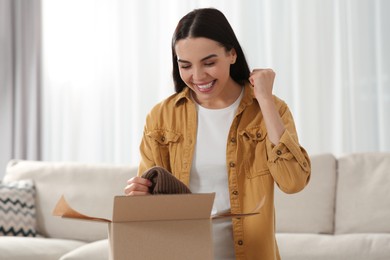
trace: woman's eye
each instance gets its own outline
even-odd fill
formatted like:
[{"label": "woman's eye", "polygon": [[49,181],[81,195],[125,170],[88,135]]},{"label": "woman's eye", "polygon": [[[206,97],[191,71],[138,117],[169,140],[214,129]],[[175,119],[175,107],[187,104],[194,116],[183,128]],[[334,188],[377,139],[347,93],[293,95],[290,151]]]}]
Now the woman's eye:
[{"label": "woman's eye", "polygon": [[212,66],[216,63],[214,62],[209,62],[204,64],[207,66]]},{"label": "woman's eye", "polygon": [[180,68],[184,69],[188,69],[192,66],[188,65],[183,65],[181,66],[180,67]]}]

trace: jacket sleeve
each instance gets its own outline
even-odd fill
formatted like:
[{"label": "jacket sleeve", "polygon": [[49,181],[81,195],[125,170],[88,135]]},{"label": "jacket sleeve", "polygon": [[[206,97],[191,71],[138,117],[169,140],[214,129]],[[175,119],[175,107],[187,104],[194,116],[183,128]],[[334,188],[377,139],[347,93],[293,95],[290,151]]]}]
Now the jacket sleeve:
[{"label": "jacket sleeve", "polygon": [[283,101],[279,107],[279,112],[284,123],[286,129],[282,135],[279,143],[275,145],[267,138],[266,142],[267,150],[267,162],[271,173],[276,183],[280,189],[286,193],[296,193],[303,189],[309,181],[311,172],[311,165],[309,157],[304,148],[299,145],[297,134],[293,117],[287,105]]}]

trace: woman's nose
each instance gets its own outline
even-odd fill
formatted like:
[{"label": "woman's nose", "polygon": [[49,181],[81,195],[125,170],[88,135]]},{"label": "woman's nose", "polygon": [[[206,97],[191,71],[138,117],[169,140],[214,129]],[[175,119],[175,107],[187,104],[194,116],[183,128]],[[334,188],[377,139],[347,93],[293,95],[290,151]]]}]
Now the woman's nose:
[{"label": "woman's nose", "polygon": [[202,81],[200,80],[204,79],[205,75],[205,73],[203,69],[201,68],[194,68],[193,73],[193,75],[192,76],[194,81],[197,82]]}]

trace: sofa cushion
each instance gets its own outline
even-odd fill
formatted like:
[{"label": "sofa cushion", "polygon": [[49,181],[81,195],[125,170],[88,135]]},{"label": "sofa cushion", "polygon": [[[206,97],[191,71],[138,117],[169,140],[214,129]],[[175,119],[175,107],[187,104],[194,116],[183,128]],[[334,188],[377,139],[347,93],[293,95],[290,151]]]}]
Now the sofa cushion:
[{"label": "sofa cushion", "polygon": [[19,180],[21,181],[16,181],[6,184],[0,183],[0,236],[29,236],[36,237],[35,199],[35,192],[33,180]]},{"label": "sofa cushion", "polygon": [[276,237],[278,244],[281,259],[286,260],[344,260],[348,259],[359,260],[385,260],[389,259],[390,253],[390,234],[356,234],[334,235],[306,234],[297,234],[277,233]]},{"label": "sofa cushion", "polygon": [[323,154],[321,155],[315,155],[310,157],[311,161],[311,167],[312,171],[309,183],[305,189],[295,194],[285,194],[277,188],[275,188],[276,232],[311,233],[333,233],[334,227],[335,194],[336,186],[336,160],[334,156],[330,154]]},{"label": "sofa cushion", "polygon": [[57,260],[63,255],[68,252],[73,250],[85,244],[84,242],[72,240],[53,239],[49,239],[38,237],[0,237],[0,260]]},{"label": "sofa cushion", "polygon": [[337,234],[371,232],[381,233],[390,232],[390,188],[390,153],[361,153],[359,154],[352,154],[339,158],[339,162],[337,194],[335,222],[335,231]]},{"label": "sofa cushion", "polygon": [[107,239],[103,240],[101,240],[90,243],[89,243],[74,250],[62,256],[59,260],[84,260],[88,259],[99,260],[108,260],[109,258],[109,244]]},{"label": "sofa cushion", "polygon": [[125,165],[91,164],[68,162],[17,161],[19,160],[13,160],[7,166],[7,171],[3,181],[11,181],[29,178],[34,180],[36,192],[37,231],[42,235],[48,237],[74,239],[86,241],[90,242],[107,238],[107,225],[103,223],[66,219],[52,216],[52,212],[59,198],[63,195],[73,208],[88,215],[105,218],[109,218],[112,214],[113,197],[116,195],[123,195],[125,186],[128,179],[136,174],[138,168]]}]

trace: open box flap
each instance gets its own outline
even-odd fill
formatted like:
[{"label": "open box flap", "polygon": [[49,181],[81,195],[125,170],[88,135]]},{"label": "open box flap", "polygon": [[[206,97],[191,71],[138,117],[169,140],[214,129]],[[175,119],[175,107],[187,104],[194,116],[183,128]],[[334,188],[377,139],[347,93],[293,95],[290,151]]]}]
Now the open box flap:
[{"label": "open box flap", "polygon": [[[204,219],[210,218],[212,208],[215,196],[215,193],[206,193],[202,194],[186,194],[164,195],[134,196],[118,196],[114,197],[113,222],[140,221],[167,220]],[[53,211],[53,215],[68,218],[104,222],[111,222],[111,220],[107,219],[90,216],[85,215],[71,208],[63,196],[61,196]],[[220,212],[211,216],[211,219],[241,217],[250,216],[258,214],[265,202],[265,196],[253,211],[248,213],[234,214],[229,212]]]},{"label": "open box flap", "polygon": [[265,197],[263,197],[261,201],[258,204],[255,209],[248,213],[231,213],[230,210],[216,213],[211,216],[212,219],[228,218],[243,217],[249,216],[256,215],[260,213],[260,210],[263,206],[265,202]]},{"label": "open box flap", "polygon": [[141,221],[168,220],[178,220],[201,219],[209,219],[214,201],[215,193],[204,193],[200,194],[183,194],[161,195],[129,196],[115,196],[112,222]]},{"label": "open box flap", "polygon": [[61,196],[54,209],[52,214],[55,216],[60,216],[60,217],[77,219],[94,221],[103,222],[111,222],[110,220],[102,218],[98,218],[85,215],[78,212],[69,206],[69,205],[65,199],[64,196]]}]

